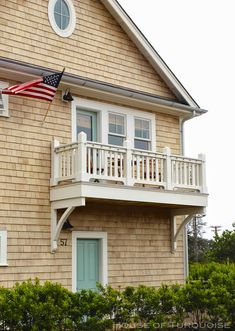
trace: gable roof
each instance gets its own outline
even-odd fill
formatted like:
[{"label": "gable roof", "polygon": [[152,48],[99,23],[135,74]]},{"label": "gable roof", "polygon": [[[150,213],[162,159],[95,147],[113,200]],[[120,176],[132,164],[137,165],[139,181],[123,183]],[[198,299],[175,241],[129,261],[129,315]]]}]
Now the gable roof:
[{"label": "gable roof", "polygon": [[181,103],[191,106],[191,107],[200,108],[196,102],[180,82],[174,74],[156,51],[131,19],[129,16],[118,2],[117,0],[100,0],[103,4],[120,25],[134,43],[139,50],[145,57],[163,80],[167,85],[173,92]]}]

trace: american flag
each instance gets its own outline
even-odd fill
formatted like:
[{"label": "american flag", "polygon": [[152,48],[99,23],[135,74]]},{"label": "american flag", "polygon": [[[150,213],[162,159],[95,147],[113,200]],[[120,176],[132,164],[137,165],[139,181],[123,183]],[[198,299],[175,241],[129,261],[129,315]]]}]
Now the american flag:
[{"label": "american flag", "polygon": [[6,94],[18,96],[32,97],[33,98],[40,99],[48,101],[52,101],[55,95],[61,79],[64,72],[64,69],[61,73],[57,73],[46,76],[36,79],[32,81],[17,85],[11,86],[2,90],[2,94]]}]

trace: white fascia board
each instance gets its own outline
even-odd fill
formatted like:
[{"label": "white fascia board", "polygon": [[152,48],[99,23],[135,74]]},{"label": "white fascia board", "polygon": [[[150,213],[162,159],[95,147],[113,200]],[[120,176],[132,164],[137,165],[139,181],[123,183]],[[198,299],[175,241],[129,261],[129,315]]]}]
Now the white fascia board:
[{"label": "white fascia board", "polygon": [[[201,115],[207,112],[207,110],[191,106],[170,100],[163,99],[155,95],[142,92],[136,90],[132,90],[98,81],[91,80],[83,77],[76,76],[64,73],[59,89],[70,89],[71,93],[79,94],[85,97],[89,97],[104,100],[108,102],[117,102],[125,105],[155,112],[160,112],[178,116],[182,116],[182,118],[189,119],[195,116]],[[55,71],[41,67],[37,67],[22,62],[12,61],[8,61],[5,59],[0,57],[0,76],[7,80],[11,79],[23,82],[34,79],[40,75],[45,74],[51,74]]]},{"label": "white fascia board", "polygon": [[168,86],[181,100],[185,100],[189,106],[193,107],[200,108],[194,100],[169,68],[163,60],[132,21],[116,0],[101,0],[101,1],[111,14],[121,26],[140,51],[148,60],[155,70],[165,82]]},{"label": "white fascia board", "polygon": [[53,187],[50,192],[50,202],[63,201],[68,200],[80,197],[84,198],[93,199],[106,200],[123,201],[140,203],[163,204],[175,206],[175,205],[197,207],[206,207],[207,205],[208,195],[192,192],[169,191],[165,190],[152,190],[134,187],[120,186],[112,186],[90,183],[74,183],[70,185]]}]

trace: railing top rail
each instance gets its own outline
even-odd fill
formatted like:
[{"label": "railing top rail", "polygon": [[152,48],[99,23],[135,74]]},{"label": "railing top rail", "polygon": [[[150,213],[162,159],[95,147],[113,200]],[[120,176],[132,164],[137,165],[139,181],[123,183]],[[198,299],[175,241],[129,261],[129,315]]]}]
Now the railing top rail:
[{"label": "railing top rail", "polygon": [[165,153],[157,152],[142,150],[136,149],[132,149],[132,154],[135,155],[141,156],[152,157],[157,157],[155,156],[165,158],[166,156],[166,154]]},{"label": "railing top rail", "polygon": [[76,148],[77,148],[78,143],[77,142],[73,142],[75,143],[65,144],[61,145],[54,148],[54,151],[57,153],[64,151],[69,150]]},{"label": "railing top rail", "polygon": [[104,144],[98,142],[88,141],[87,144],[88,147],[92,147],[98,149],[103,149],[113,151],[126,152],[126,148],[122,146],[120,146]]},{"label": "railing top rail", "polygon": [[196,158],[189,157],[178,155],[171,155],[171,159],[174,160],[184,161],[188,162],[202,164],[200,163],[204,162],[203,160]]}]

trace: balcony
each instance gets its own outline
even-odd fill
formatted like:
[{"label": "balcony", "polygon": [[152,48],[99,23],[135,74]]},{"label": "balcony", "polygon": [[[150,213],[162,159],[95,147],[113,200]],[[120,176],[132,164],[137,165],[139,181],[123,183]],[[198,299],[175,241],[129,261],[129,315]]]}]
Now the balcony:
[{"label": "balcony", "polygon": [[[64,222],[76,207],[84,206],[87,201],[92,201],[110,203],[147,204],[169,209],[172,220],[172,251],[176,246],[176,239],[183,225],[191,219],[196,214],[203,214],[207,203],[207,193],[205,179],[205,159],[203,155],[199,155],[198,159],[189,158],[177,155],[172,155],[169,148],[165,148],[163,153],[133,149],[129,141],[125,141],[123,147],[108,145],[96,142],[86,141],[86,134],[82,132],[78,136],[78,141],[67,145],[60,145],[58,141],[54,141],[52,145],[52,170],[50,196],[52,211],[52,252],[56,251],[58,237]],[[179,229],[176,228],[176,215],[189,215],[181,225]],[[57,222],[57,209],[65,209],[64,213]]]},{"label": "balcony", "polygon": [[[51,196],[53,200],[61,198],[72,198],[75,186],[78,185],[81,196],[92,198],[136,201],[143,202],[185,204],[188,200],[188,205],[205,205],[206,188],[205,181],[205,160],[203,155],[199,155],[199,159],[188,158],[177,155],[172,155],[169,148],[165,148],[162,153],[132,149],[129,141],[125,141],[124,146],[122,147],[106,145],[96,142],[91,142],[86,140],[86,136],[83,132],[79,134],[77,142],[65,145],[60,145],[58,141],[55,141],[52,147],[52,161]],[[58,191],[64,192],[64,196],[58,195]],[[193,197],[190,203],[190,197]]]}]

